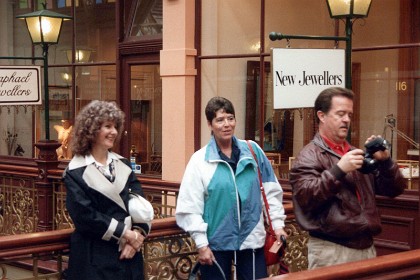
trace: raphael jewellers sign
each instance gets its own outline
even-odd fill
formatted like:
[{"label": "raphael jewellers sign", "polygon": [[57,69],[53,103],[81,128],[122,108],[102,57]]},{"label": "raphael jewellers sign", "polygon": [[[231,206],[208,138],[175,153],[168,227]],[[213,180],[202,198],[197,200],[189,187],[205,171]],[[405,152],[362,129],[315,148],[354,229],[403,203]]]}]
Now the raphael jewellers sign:
[{"label": "raphael jewellers sign", "polygon": [[0,66],[0,105],[38,105],[42,103],[41,96],[41,70],[40,66]]},{"label": "raphael jewellers sign", "polygon": [[345,51],[341,49],[273,49],[272,53],[274,109],[300,108],[313,107],[315,99],[321,91],[329,87],[345,87]]}]

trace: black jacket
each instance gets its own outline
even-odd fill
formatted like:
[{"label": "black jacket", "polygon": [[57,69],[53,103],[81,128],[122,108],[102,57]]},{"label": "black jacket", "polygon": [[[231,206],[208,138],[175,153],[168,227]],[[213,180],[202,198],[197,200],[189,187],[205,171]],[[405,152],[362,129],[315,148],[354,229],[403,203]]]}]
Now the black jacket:
[{"label": "black jacket", "polygon": [[143,194],[140,184],[126,159],[114,154],[118,159],[114,159],[116,176],[113,183],[107,180],[99,170],[92,164],[87,165],[84,157],[76,156],[72,159],[63,176],[67,191],[66,203],[67,209],[75,226],[75,230],[71,237],[68,275],[66,279],[87,280],[121,279],[128,280],[143,280],[143,259],[141,253],[137,253],[132,259],[120,260],[120,249],[124,240],[122,236],[125,230],[138,227],[148,232],[149,228],[147,224],[132,224],[128,211],[129,189],[139,194]]}]

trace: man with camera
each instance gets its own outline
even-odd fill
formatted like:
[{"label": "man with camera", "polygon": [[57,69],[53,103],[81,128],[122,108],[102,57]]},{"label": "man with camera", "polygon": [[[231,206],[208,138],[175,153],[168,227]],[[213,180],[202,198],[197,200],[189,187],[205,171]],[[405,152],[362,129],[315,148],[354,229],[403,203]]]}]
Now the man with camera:
[{"label": "man with camera", "polygon": [[334,87],[323,90],[316,99],[314,108],[319,126],[319,130],[312,141],[302,149],[296,159],[290,172],[290,182],[292,186],[294,209],[297,222],[303,229],[309,232],[308,249],[308,269],[376,257],[376,251],[373,244],[373,237],[381,232],[381,224],[375,201],[375,195],[394,197],[402,193],[405,186],[405,182],[396,163],[391,158],[385,140],[373,135],[366,140],[366,153],[361,149],[351,146],[346,139],[348,134],[353,113],[353,91],[344,88]]}]

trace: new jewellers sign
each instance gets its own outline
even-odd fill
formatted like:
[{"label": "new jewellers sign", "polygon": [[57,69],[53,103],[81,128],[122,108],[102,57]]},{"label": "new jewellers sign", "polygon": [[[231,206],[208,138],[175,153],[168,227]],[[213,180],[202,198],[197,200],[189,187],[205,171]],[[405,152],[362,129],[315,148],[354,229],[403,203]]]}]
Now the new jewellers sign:
[{"label": "new jewellers sign", "polygon": [[41,66],[0,66],[0,105],[38,105],[42,103],[41,94]]},{"label": "new jewellers sign", "polygon": [[321,91],[329,87],[345,87],[345,51],[341,49],[273,49],[272,53],[274,109],[300,108],[313,107],[315,99]]}]

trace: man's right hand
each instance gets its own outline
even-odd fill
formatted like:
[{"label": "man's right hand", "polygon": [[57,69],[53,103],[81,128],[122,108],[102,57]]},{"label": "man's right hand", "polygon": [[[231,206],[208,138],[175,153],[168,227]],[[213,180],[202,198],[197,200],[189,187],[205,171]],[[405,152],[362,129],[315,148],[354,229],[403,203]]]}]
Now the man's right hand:
[{"label": "man's right hand", "polygon": [[198,261],[203,265],[213,265],[214,256],[211,250],[208,246],[205,246],[198,249]]},{"label": "man's right hand", "polygon": [[343,172],[348,173],[352,171],[356,170],[362,167],[364,156],[364,151],[360,149],[355,149],[348,152],[344,155],[342,157],[337,164],[338,166]]}]

